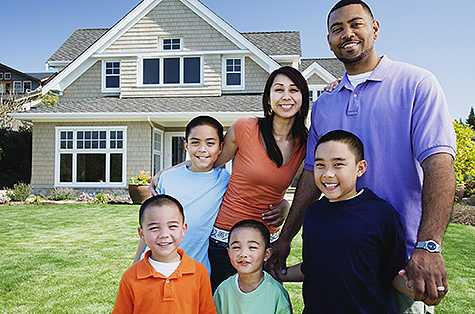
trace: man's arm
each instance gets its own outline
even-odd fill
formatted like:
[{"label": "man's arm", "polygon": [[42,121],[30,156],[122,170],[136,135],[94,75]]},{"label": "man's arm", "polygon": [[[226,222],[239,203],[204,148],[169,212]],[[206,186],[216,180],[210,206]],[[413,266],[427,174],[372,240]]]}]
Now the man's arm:
[{"label": "man's arm", "polygon": [[290,243],[300,229],[303,223],[305,209],[315,200],[319,198],[320,192],[317,188],[314,182],[313,171],[304,170],[299,180],[296,192],[286,220],[278,240],[273,244],[273,253],[269,261],[273,274],[280,272],[285,272],[286,266],[286,260],[290,252]]},{"label": "man's arm", "polygon": [[[438,153],[430,156],[423,161],[422,165],[424,176],[422,196],[422,215],[421,222],[418,233],[417,241],[434,240],[441,244],[453,209],[453,205],[455,190],[455,179],[452,155],[445,153]],[[443,256],[439,253],[430,253],[422,249],[415,249],[406,268],[408,279],[414,283],[415,299],[424,301],[424,303],[431,305],[438,304],[444,296],[448,289],[447,278]],[[446,287],[444,291],[440,291],[442,287]]]}]

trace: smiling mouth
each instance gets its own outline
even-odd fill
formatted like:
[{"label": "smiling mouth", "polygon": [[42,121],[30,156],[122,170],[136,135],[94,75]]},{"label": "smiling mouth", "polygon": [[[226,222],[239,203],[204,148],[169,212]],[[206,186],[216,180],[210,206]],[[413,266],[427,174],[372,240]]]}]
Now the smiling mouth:
[{"label": "smiling mouth", "polygon": [[169,246],[174,242],[168,242],[166,243],[157,243],[157,246],[161,247],[165,247]]},{"label": "smiling mouth", "polygon": [[292,108],[293,106],[293,104],[280,104],[280,105],[284,110],[288,110]]},{"label": "smiling mouth", "polygon": [[325,188],[326,189],[331,191],[337,188],[340,185],[337,183],[326,183],[322,182],[322,183]]},{"label": "smiling mouth", "polygon": [[353,41],[351,42],[342,43],[344,44],[340,45],[340,48],[347,49],[352,49],[356,47],[359,43],[360,42],[356,42]]}]

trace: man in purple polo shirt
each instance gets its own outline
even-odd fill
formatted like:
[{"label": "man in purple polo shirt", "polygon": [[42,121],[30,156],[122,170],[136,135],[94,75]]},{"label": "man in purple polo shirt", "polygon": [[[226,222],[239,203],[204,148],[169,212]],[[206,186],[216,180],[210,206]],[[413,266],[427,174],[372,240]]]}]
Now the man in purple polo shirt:
[{"label": "man in purple polo shirt", "polygon": [[[374,49],[374,43],[379,34],[379,22],[374,19],[370,9],[364,2],[356,0],[339,1],[330,11],[327,22],[329,46],[337,58],[345,64],[346,74],[334,91],[321,95],[313,106],[311,125],[307,147],[305,170],[300,179],[291,209],[275,248],[277,259],[274,269],[285,272],[285,261],[289,253],[291,240],[301,227],[305,210],[320,194],[315,185],[313,175],[315,145],[319,137],[332,130],[343,129],[356,134],[364,143],[368,169],[359,182],[361,187],[366,186],[393,205],[399,212],[404,226],[407,239],[407,254],[410,259],[406,268],[407,276],[414,284],[416,299],[430,305],[438,304],[448,290],[447,279],[443,257],[440,253],[443,237],[452,211],[455,188],[453,161],[455,157],[455,137],[444,94],[435,77],[428,71],[408,64],[392,61],[386,56],[380,57]],[[400,297],[401,313],[424,313],[429,309],[421,302],[413,303]]]}]

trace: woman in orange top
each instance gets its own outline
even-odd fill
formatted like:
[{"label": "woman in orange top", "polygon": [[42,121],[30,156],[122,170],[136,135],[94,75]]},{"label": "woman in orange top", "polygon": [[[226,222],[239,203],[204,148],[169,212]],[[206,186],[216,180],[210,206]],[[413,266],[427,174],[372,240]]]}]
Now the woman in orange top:
[{"label": "woman in orange top", "polygon": [[[233,158],[233,167],[230,181],[210,238],[209,255],[212,270],[211,275],[213,290],[224,280],[235,273],[226,252],[228,232],[234,224],[244,219],[253,219],[265,222],[279,220],[274,217],[265,216],[270,206],[278,204],[283,200],[285,192],[290,185],[304,158],[308,131],[305,124],[309,106],[309,93],[307,83],[299,71],[291,67],[286,66],[278,69],[271,73],[266,83],[262,100],[264,114],[264,118],[242,118],[236,121],[228,131],[225,138],[223,151],[216,164],[221,165]],[[266,224],[272,234],[271,241],[277,238],[277,231],[282,219],[278,225],[269,223]]]}]

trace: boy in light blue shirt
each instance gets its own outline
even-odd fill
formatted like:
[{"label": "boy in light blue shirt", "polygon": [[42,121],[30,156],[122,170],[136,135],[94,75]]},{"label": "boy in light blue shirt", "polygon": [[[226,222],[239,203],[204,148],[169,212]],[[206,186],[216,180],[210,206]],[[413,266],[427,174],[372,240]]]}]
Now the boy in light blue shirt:
[{"label": "boy in light blue shirt", "polygon": [[[190,157],[190,165],[183,163],[175,167],[166,170],[160,174],[156,188],[157,194],[167,194],[173,196],[183,205],[185,214],[187,218],[188,230],[180,246],[190,256],[205,266],[210,273],[210,266],[208,258],[208,240],[229,180],[229,174],[224,167],[213,168],[215,162],[222,150],[223,142],[223,126],[215,119],[209,116],[197,116],[187,124],[185,134],[185,147]],[[140,242],[136,259],[143,253],[144,244]]]}]

